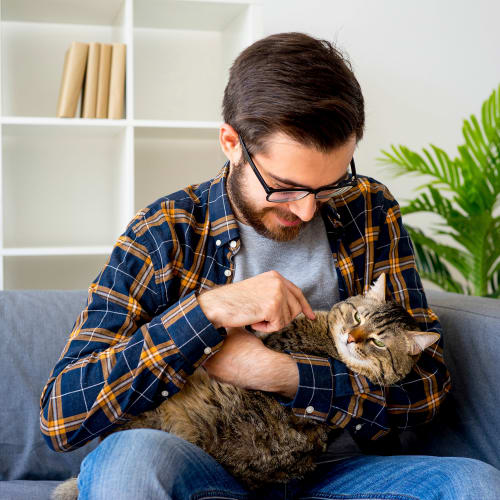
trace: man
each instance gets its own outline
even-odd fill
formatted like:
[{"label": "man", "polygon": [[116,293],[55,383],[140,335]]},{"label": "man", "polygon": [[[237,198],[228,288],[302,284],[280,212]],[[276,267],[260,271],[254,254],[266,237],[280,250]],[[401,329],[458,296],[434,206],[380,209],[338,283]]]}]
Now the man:
[{"label": "man", "polygon": [[[78,317],[67,344],[41,396],[41,430],[53,450],[68,451],[110,431],[128,417],[151,409],[178,392],[196,368],[203,366],[212,377],[246,388],[269,391],[298,416],[345,429],[344,435],[310,477],[260,491],[255,498],[339,498],[418,498],[493,498],[500,481],[496,469],[479,461],[457,458],[388,456],[386,447],[400,431],[432,420],[450,387],[449,375],[443,362],[442,341],[424,351],[416,368],[398,386],[377,387],[333,359],[299,353],[277,353],[266,348],[245,326],[267,333],[282,328],[301,312],[314,319],[313,309],[329,309],[335,302],[366,290],[382,272],[387,274],[387,294],[404,305],[424,329],[440,333],[439,321],[428,307],[415,264],[410,240],[401,222],[398,205],[384,185],[355,173],[354,152],[364,128],[364,100],[358,83],[344,58],[328,43],[296,32],[265,37],[242,52],[233,64],[224,97],[220,144],[229,161],[214,179],[159,199],[136,214],[116,243],[109,260],[90,287],[87,306]],[[251,498],[238,482],[201,449],[165,432],[143,429],[112,433],[83,461],[78,481],[81,498],[132,499]],[[364,455],[356,445],[384,443],[375,455]]]}]

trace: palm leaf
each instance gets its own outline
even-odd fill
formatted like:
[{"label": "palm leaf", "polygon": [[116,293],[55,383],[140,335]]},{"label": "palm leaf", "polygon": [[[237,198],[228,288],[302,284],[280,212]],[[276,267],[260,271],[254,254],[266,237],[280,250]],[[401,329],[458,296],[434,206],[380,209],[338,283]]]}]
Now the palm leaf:
[{"label": "palm leaf", "polygon": [[469,275],[472,266],[467,257],[463,252],[455,248],[437,242],[428,237],[421,230],[405,225],[415,246],[419,245],[420,247],[425,248],[430,251],[438,257],[439,263],[443,259],[454,267],[465,277]]},{"label": "palm leaf", "polygon": [[453,166],[453,162],[443,150],[432,145],[431,147],[439,160],[437,164],[428,150],[424,149],[424,154],[427,159],[427,163],[423,157],[404,146],[395,147],[391,144],[392,154],[386,151],[382,150],[383,157],[378,158],[379,162],[393,167],[393,175],[400,176],[406,173],[419,174],[435,177],[434,183],[448,186],[452,189],[458,189],[461,179]]},{"label": "palm leaf", "polygon": [[[418,196],[401,206],[401,214],[406,215],[419,212],[429,212],[437,214],[443,219],[434,230],[435,234],[451,237],[460,247],[456,248],[437,242],[418,229],[408,228],[414,246],[417,263],[423,277],[431,280],[445,290],[470,294],[472,285],[474,294],[500,298],[500,217],[494,217],[494,212],[500,205],[500,85],[482,105],[480,122],[473,114],[463,122],[462,130],[464,141],[458,148],[458,157],[452,158],[442,149],[432,144],[420,154],[404,146],[390,146],[390,152],[383,150],[378,162],[392,167],[394,175],[412,174],[428,176],[430,180],[418,187]],[[453,279],[448,265],[454,268],[464,277],[465,286]],[[443,191],[447,191],[447,197],[443,196]]]},{"label": "palm leaf", "polygon": [[493,298],[500,298],[500,268],[499,270],[492,274],[490,280],[489,284],[490,286],[491,292],[487,294],[488,297]]},{"label": "palm leaf", "polygon": [[412,238],[412,242],[415,253],[417,268],[421,277],[430,281],[436,284],[441,288],[446,291],[457,293],[465,293],[462,285],[453,279],[446,265],[439,256],[439,254],[422,245],[417,239]]}]

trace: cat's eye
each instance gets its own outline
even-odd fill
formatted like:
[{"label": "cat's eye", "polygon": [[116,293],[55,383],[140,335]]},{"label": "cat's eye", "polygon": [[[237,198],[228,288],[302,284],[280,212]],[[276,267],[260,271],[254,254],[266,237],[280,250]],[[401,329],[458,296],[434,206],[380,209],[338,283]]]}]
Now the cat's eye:
[{"label": "cat's eye", "polygon": [[358,312],[356,311],[354,315],[354,318],[358,324],[361,323],[361,318]]},{"label": "cat's eye", "polygon": [[375,343],[378,347],[385,347],[385,344],[377,339],[373,338],[370,339]]}]

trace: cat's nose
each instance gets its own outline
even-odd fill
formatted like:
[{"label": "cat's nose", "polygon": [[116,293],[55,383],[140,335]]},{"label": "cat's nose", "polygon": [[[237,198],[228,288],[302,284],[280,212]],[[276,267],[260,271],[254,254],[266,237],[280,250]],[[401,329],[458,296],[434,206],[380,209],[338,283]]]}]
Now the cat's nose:
[{"label": "cat's nose", "polygon": [[359,342],[365,339],[366,334],[363,328],[354,328],[349,332],[348,336],[347,343],[355,342]]}]

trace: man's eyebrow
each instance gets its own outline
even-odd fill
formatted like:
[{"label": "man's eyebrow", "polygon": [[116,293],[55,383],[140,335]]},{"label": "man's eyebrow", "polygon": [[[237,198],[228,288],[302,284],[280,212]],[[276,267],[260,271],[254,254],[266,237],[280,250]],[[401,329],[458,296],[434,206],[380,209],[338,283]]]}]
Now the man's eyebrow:
[{"label": "man's eyebrow", "polygon": [[[274,179],[275,180],[283,184],[287,184],[295,187],[302,188],[312,189],[312,188],[297,183],[293,181],[288,179],[282,178],[273,174],[269,173],[268,175]],[[346,177],[347,172],[337,180],[332,183],[324,185],[325,187],[334,185],[335,184]]]},{"label": "man's eyebrow", "polygon": [[306,187],[307,189],[307,186],[301,185],[293,181],[288,179],[282,178],[273,174],[269,174],[273,179],[283,184],[287,184],[296,187]]}]

